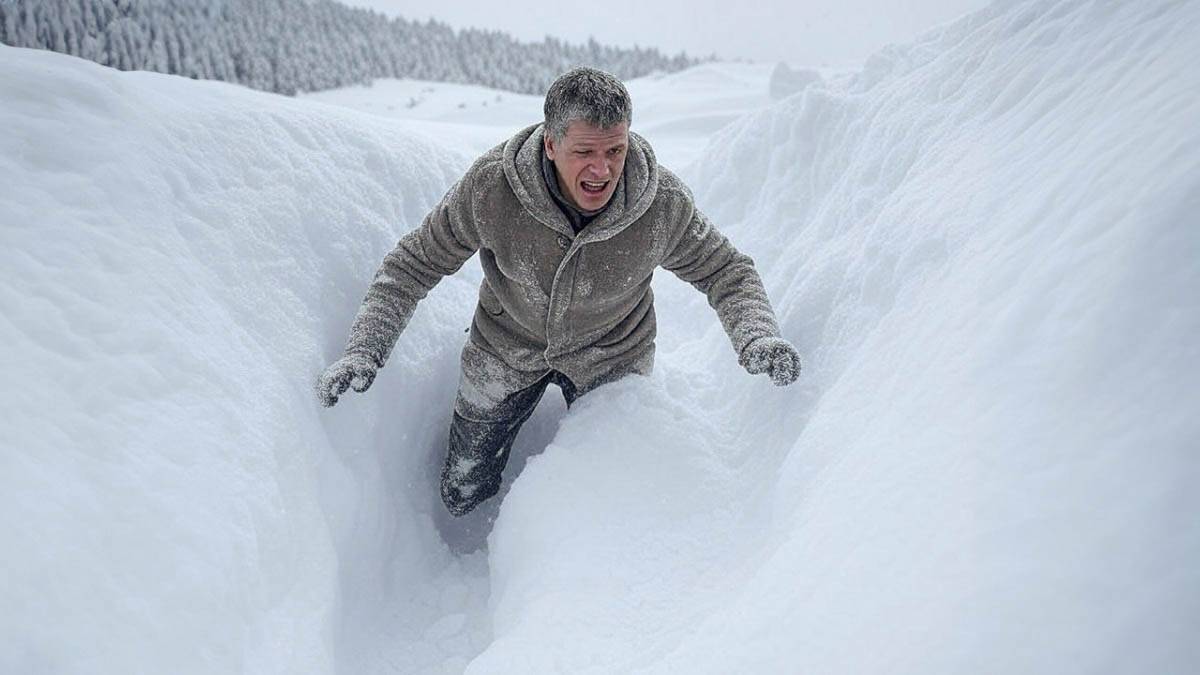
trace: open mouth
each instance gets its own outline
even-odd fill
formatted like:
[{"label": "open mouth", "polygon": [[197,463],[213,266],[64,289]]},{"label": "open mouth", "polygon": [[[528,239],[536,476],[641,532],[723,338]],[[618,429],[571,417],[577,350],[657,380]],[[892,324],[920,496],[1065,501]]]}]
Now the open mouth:
[{"label": "open mouth", "polygon": [[581,186],[584,193],[594,195],[602,193],[607,187],[610,181],[593,182],[589,181],[581,181]]}]

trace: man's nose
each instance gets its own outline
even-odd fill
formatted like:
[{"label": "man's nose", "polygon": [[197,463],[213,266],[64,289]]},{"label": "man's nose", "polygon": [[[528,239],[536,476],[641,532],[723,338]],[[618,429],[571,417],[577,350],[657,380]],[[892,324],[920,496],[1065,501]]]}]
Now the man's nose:
[{"label": "man's nose", "polygon": [[591,162],[588,168],[594,178],[605,179],[611,174],[610,168],[607,161],[602,160]]}]

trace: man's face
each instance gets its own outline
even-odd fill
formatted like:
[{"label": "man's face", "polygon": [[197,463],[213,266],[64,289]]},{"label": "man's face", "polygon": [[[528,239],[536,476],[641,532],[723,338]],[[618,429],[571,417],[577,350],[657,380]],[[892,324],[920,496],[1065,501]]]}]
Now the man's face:
[{"label": "man's face", "polygon": [[585,211],[595,211],[606,205],[611,198],[623,169],[628,146],[628,122],[623,122],[610,128],[601,128],[582,121],[571,121],[563,138],[556,140],[548,132],[544,138],[546,156],[555,164],[561,192],[577,207]]}]

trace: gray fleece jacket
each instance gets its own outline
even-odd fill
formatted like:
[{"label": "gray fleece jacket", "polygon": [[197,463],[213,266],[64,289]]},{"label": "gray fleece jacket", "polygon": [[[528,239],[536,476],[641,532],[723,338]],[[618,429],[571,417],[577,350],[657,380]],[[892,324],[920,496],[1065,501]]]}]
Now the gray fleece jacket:
[{"label": "gray fleece jacket", "polygon": [[738,354],[755,338],[780,335],[777,321],[752,260],[735,249],[695,206],[690,192],[674,174],[658,165],[648,141],[631,132],[624,172],[606,209],[577,234],[549,192],[542,165],[543,129],[540,124],[526,128],[479,158],[415,230],[405,235],[385,258],[367,292],[352,327],[345,354],[363,354],[382,367],[418,303],[444,276],[454,273],[478,250],[484,275],[462,365],[464,380],[479,386],[495,380],[497,390],[513,391],[554,369],[570,377],[581,393],[629,373],[647,373],[652,369],[656,328],[651,280],[656,267],[668,269],[706,295]]}]

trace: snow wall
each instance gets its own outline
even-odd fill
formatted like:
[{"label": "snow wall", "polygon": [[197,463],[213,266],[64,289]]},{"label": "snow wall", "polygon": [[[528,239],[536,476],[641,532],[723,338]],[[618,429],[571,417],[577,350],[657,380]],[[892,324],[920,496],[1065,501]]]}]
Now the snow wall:
[{"label": "snow wall", "polygon": [[904,47],[885,49],[852,78],[818,83],[721,131],[701,160],[682,171],[705,210],[755,260],[807,367],[795,387],[779,390],[740,371],[704,298],[667,276],[659,281],[660,359],[654,377],[628,379],[587,395],[568,415],[548,415],[526,436],[549,443],[511,485],[483,553],[452,554],[431,483],[478,273],[471,269],[443,283],[423,305],[371,392],[319,410],[310,381],[336,353],[371,271],[399,233],[413,226],[469,160],[384,120],[213,84],[114,71],[52,54],[0,48],[0,302],[1,536],[5,551],[0,588],[0,670],[86,672],[1186,672],[1200,662],[1193,627],[1200,625],[1199,422],[1194,383],[1200,374],[1200,72],[1200,3],[1024,2],[993,6]]},{"label": "snow wall", "polygon": [[[738,372],[718,327],[695,319],[687,326],[707,333],[663,356],[656,379],[613,386],[568,415],[552,447],[523,474],[504,505],[491,542],[494,641],[468,671],[731,672],[1186,672],[1200,664],[1200,648],[1187,634],[1200,623],[1200,422],[1196,384],[1200,370],[1200,75],[1200,2],[1036,2],[998,4],[907,45],[879,52],[853,79],[809,88],[724,130],[685,175],[706,210],[759,264],[787,335],[796,341],[808,365],[796,386],[780,391]],[[703,300],[671,287],[658,294],[662,326],[678,326]]]},{"label": "snow wall", "polygon": [[441,423],[453,395],[459,343],[476,291],[469,271],[439,288],[400,347],[377,394],[325,412],[311,390],[317,373],[336,356],[372,272],[402,232],[414,226],[469,162],[382,119],[224,85],[146,73],[121,73],[56,54],[0,47],[0,309],[0,370],[6,374],[0,393],[0,540],[4,547],[0,592],[0,672],[330,672],[349,616],[363,606],[358,594],[387,594],[394,570],[404,577],[404,592],[465,599],[454,583],[434,583],[459,565],[427,521],[435,502],[419,474],[428,459],[413,448],[433,445],[443,432],[421,418],[434,408]]}]

